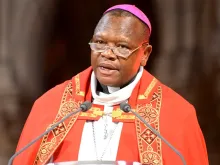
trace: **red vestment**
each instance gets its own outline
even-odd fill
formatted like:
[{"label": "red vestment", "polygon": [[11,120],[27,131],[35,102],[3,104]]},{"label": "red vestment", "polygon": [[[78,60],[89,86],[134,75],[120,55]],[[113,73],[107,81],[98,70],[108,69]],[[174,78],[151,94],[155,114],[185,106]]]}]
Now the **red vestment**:
[{"label": "red vestment", "polygon": [[[175,92],[161,83],[146,71],[144,70],[141,80],[136,86],[128,100],[133,110],[137,112],[153,127],[177,149],[180,151],[186,160],[188,165],[208,165],[208,158],[204,138],[198,123],[194,107]],[[53,124],[62,119],[65,115],[79,107],[80,103],[92,99],[90,88],[90,78],[92,69],[91,67],[77,75],[70,80],[63,83],[55,87],[47,92],[36,101],[27,120],[23,130],[18,144],[17,151],[43,132]],[[18,156],[15,159],[13,165],[22,165],[20,164],[30,165],[34,164],[39,165],[45,164],[52,155],[54,156],[54,162],[77,161],[81,137],[85,121],[89,119],[98,120],[103,113],[103,107],[98,105],[94,105],[91,109],[85,113],[80,113],[70,118],[61,124],[55,129]],[[174,152],[159,138],[139,120],[135,118],[133,114],[129,114],[122,112],[117,105],[112,112],[113,121],[120,121],[124,122],[121,134],[117,156],[116,160],[135,161],[151,165],[182,165],[181,158]]]}]

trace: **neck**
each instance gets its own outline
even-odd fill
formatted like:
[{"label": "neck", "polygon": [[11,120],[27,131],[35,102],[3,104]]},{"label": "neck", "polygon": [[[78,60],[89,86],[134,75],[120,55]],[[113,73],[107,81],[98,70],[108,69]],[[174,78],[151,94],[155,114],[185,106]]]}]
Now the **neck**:
[{"label": "neck", "polygon": [[[120,104],[122,102],[126,101],[131,95],[134,89],[140,80],[142,76],[143,72],[143,67],[140,67],[140,69],[135,77],[128,82],[126,86],[124,85],[120,87],[108,87],[107,85],[108,93],[110,93],[111,94],[107,94],[102,91],[103,89],[99,82],[98,83],[94,73],[95,72],[92,72],[91,79],[91,91],[94,104],[106,105],[111,106]],[[97,85],[99,84],[100,90],[97,89]]]},{"label": "neck", "polygon": [[131,83],[135,80],[137,73],[132,79],[122,86],[120,87],[112,87],[101,84],[97,79],[97,90],[102,92],[108,94],[112,93],[118,90],[123,88]]}]

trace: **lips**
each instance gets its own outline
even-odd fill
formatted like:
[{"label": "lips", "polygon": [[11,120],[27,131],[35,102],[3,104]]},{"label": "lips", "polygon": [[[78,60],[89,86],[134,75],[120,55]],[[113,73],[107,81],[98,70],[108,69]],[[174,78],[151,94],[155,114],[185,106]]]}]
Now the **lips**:
[{"label": "lips", "polygon": [[110,70],[117,70],[117,68],[113,65],[109,63],[100,63],[99,66],[100,68]]},{"label": "lips", "polygon": [[109,63],[101,63],[97,66],[100,66],[98,67],[98,71],[102,76],[106,77],[107,75],[107,77],[111,76],[117,72],[118,70],[115,66]]}]

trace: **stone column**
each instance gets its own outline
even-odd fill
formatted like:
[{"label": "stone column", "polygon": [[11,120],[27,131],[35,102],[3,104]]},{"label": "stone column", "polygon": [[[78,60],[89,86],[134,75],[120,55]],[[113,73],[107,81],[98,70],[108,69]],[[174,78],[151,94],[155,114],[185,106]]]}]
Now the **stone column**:
[{"label": "stone column", "polygon": [[220,144],[218,140],[220,137],[218,129],[220,125],[219,119],[220,115],[219,109],[220,109],[219,101],[220,97],[220,78],[219,74],[220,62],[219,58],[220,52],[219,44],[220,42],[220,9],[220,2],[217,0],[168,0],[164,1],[154,1],[157,8],[160,43],[159,48],[155,48],[160,50],[154,65],[153,64],[155,74],[160,80],[175,90],[196,107],[198,118],[206,140],[210,159],[210,164],[216,165],[219,164],[219,150]]},{"label": "stone column", "polygon": [[164,1],[155,1],[155,5],[157,9],[158,18],[157,18],[159,29],[159,47],[153,49],[159,49],[159,54],[157,60],[155,60],[155,75],[159,77],[161,81],[162,81],[169,86],[180,92],[184,95],[185,90],[181,90],[186,87],[189,80],[187,79],[190,77],[191,69],[190,65],[192,60],[193,54],[192,54],[195,47],[195,33],[194,35],[195,27],[194,0],[178,0],[180,1],[172,0],[168,0]]},{"label": "stone column", "polygon": [[11,14],[10,11],[10,6],[11,4],[9,0],[0,0],[0,81],[0,117],[0,128],[1,132],[0,145],[0,164],[7,164],[8,158],[8,157],[11,153],[12,150],[14,150],[14,145],[13,140],[15,137],[17,132],[16,131],[16,119],[18,111],[18,91],[15,85],[16,83],[13,78],[12,73],[10,62],[8,57],[10,56],[9,51],[10,47],[9,43],[10,23],[10,18]]},{"label": "stone column", "polygon": [[155,9],[158,11],[157,14],[158,29],[159,43],[157,48],[153,47],[153,51],[155,49],[159,49],[159,51],[154,66],[156,66],[154,69],[155,74],[154,75],[156,76],[162,81],[167,84],[172,84],[170,77],[171,68],[172,62],[170,59],[170,55],[175,51],[177,44],[177,26],[176,22],[177,18],[177,7],[176,9],[177,4],[176,0],[168,0],[164,1],[154,1]]},{"label": "stone column", "polygon": [[[33,104],[33,100],[37,98],[43,92],[43,83],[44,55],[48,34],[55,9],[56,0],[41,1],[25,0],[0,0],[0,81],[0,128],[1,132],[0,145],[0,164],[6,164],[10,156],[14,153],[17,142],[27,115],[30,111],[31,105]],[[22,106],[19,102],[23,99],[24,104]]]},{"label": "stone column", "polygon": [[38,1],[32,0],[20,0],[15,2],[13,15],[12,20],[10,41],[11,47],[10,56],[13,67],[13,72],[16,78],[18,87],[22,90],[26,97],[33,97],[35,98],[42,94],[43,88],[43,83],[44,59],[46,51],[45,52],[46,45],[48,41],[48,34],[51,27],[51,22],[53,18],[56,7],[57,0]]},{"label": "stone column", "polygon": [[220,164],[220,140],[219,142],[220,136],[219,128],[220,126],[220,102],[219,104],[220,96],[220,49],[219,45],[220,41],[220,0],[206,0],[205,3],[209,5],[204,5],[204,10],[206,14],[203,18],[202,21],[203,32],[202,43],[203,53],[204,51],[203,57],[204,77],[206,78],[207,84],[204,88],[206,92],[203,97],[204,97],[205,106],[204,109],[206,116],[206,121],[207,121],[206,125],[207,129],[206,131],[209,136],[207,138],[209,146],[209,152],[210,164],[216,165]]}]

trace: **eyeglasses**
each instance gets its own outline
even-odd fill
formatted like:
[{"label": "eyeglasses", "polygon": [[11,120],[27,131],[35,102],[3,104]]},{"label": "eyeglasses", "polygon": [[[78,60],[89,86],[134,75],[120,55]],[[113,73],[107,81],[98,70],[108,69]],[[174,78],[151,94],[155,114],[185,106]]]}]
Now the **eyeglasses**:
[{"label": "eyeglasses", "polygon": [[106,51],[110,49],[112,50],[115,55],[126,59],[134,52],[140,48],[145,44],[148,44],[148,42],[145,42],[143,43],[139,46],[133,50],[131,50],[125,47],[117,46],[108,46],[107,44],[103,43],[99,43],[89,42],[89,43],[91,50],[95,51],[96,52],[101,53]]}]

